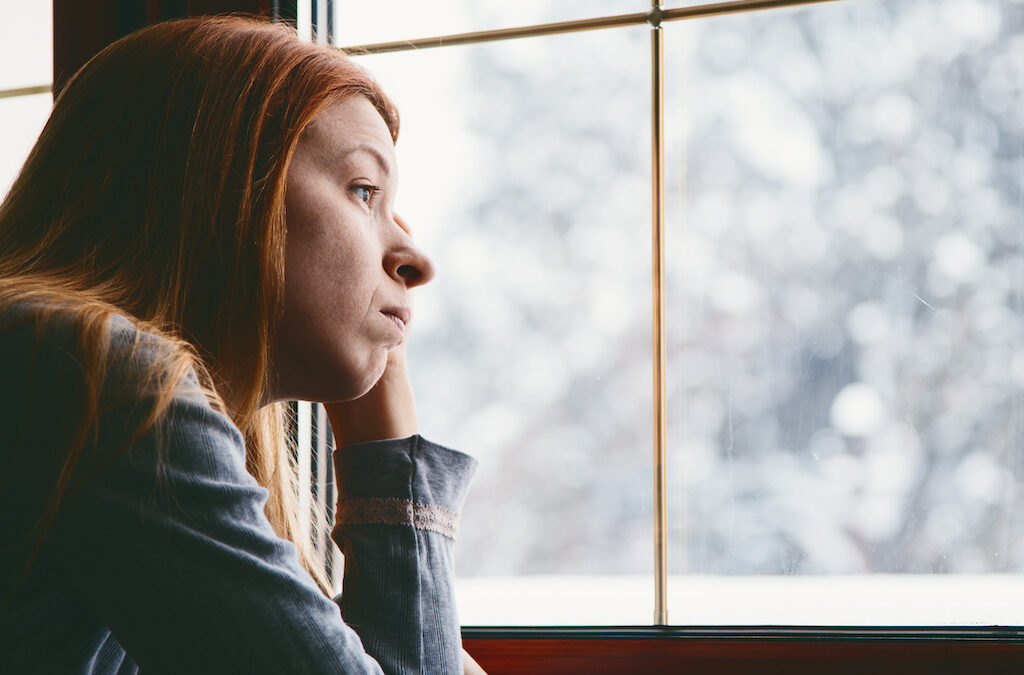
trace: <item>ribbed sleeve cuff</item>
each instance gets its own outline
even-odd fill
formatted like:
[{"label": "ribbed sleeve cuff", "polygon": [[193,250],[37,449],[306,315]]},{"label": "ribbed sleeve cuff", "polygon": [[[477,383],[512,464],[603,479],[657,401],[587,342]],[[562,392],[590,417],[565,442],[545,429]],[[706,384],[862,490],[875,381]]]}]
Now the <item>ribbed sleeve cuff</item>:
[{"label": "ribbed sleeve cuff", "polygon": [[417,434],[407,438],[367,442],[343,447],[334,451],[334,463],[339,495],[335,524],[339,526],[371,524],[410,525],[419,529],[437,532],[455,540],[459,518],[477,462],[470,456],[429,441]]}]

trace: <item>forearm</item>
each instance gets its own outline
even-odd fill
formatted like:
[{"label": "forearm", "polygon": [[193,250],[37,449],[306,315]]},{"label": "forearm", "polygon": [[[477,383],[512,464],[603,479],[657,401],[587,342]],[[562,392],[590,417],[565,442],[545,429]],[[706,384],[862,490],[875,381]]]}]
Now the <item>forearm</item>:
[{"label": "forearm", "polygon": [[345,555],[344,589],[339,599],[344,619],[359,633],[367,650],[379,661],[386,672],[462,673],[461,642],[452,589],[454,538],[463,501],[476,461],[468,456],[432,443],[417,435],[405,439],[367,443],[340,448],[334,453],[339,489],[338,514],[332,536]]}]

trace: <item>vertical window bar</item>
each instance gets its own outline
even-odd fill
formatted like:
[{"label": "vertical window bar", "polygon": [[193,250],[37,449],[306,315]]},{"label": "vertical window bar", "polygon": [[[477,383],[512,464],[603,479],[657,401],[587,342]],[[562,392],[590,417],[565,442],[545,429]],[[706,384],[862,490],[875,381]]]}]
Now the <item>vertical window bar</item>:
[{"label": "vertical window bar", "polygon": [[311,403],[311,436],[310,459],[311,493],[311,516],[312,524],[309,536],[321,565],[326,562],[326,552],[324,547],[322,515],[325,511],[325,492],[326,482],[324,474],[324,457],[322,437],[323,432],[320,414],[322,406],[318,403]]},{"label": "vertical window bar", "polygon": [[298,511],[299,527],[302,537],[311,538],[311,512],[312,490],[311,456],[312,434],[311,404],[306,401],[298,401],[297,406],[297,461],[298,489]]},{"label": "vertical window bar", "polygon": [[668,625],[666,576],[667,572],[666,446],[667,434],[666,395],[666,360],[664,278],[665,247],[664,242],[664,152],[663,115],[664,111],[663,36],[661,25],[661,9],[659,0],[652,0],[652,9],[647,19],[652,27],[651,35],[652,183],[652,295],[653,383],[653,460],[655,596],[654,624]]},{"label": "vertical window bar", "polygon": [[314,40],[313,27],[312,27],[315,20],[315,14],[311,12],[311,4],[309,0],[298,0],[296,3],[296,22],[297,34],[301,39],[312,42]]},{"label": "vertical window bar", "polygon": [[318,403],[314,405],[314,445],[316,513],[324,514],[323,531],[314,532],[317,548],[321,555],[321,560],[333,582],[334,552],[333,542],[330,537],[335,502],[333,496],[333,455],[334,445],[332,433],[324,406]]},{"label": "vertical window bar", "polygon": [[271,0],[271,16],[274,21],[295,24],[297,20],[297,0]]},{"label": "vertical window bar", "polygon": [[310,402],[310,434],[309,461],[310,507],[310,525],[309,530],[306,534],[308,540],[312,543],[314,552],[322,565],[323,561],[323,553],[321,537],[321,524],[318,514],[322,513],[322,498],[323,492],[319,479],[320,471],[319,466],[322,456],[318,451],[319,438],[318,415],[317,416],[319,404]]},{"label": "vertical window bar", "polygon": [[335,27],[335,0],[325,0],[326,10],[326,44],[333,46],[336,42]]},{"label": "vertical window bar", "polygon": [[338,493],[333,464],[333,452],[336,447],[335,438],[325,411],[325,427],[329,445],[328,462],[328,485],[327,496],[328,500],[327,517],[328,532],[327,537],[327,545],[329,553],[327,569],[329,577],[334,584],[336,589],[340,586],[343,571],[342,558],[340,551],[335,545],[330,536],[335,517],[335,509],[338,502]]},{"label": "vertical window bar", "polygon": [[333,3],[328,0],[310,0],[311,32],[311,37],[312,41],[318,44],[333,44],[333,22],[331,16],[332,8]]}]

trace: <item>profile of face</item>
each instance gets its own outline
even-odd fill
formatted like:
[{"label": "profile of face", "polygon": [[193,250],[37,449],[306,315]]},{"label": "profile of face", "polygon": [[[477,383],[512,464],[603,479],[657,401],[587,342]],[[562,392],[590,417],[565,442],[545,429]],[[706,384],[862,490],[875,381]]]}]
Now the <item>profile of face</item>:
[{"label": "profile of face", "polygon": [[288,170],[285,201],[287,229],[283,316],[272,348],[277,400],[301,399],[329,402],[350,400],[367,393],[383,374],[389,351],[404,343],[411,317],[411,289],[430,280],[435,275],[431,261],[413,244],[408,226],[392,211],[398,179],[394,147],[387,125],[372,104],[363,96],[352,96],[321,111],[302,133]]}]

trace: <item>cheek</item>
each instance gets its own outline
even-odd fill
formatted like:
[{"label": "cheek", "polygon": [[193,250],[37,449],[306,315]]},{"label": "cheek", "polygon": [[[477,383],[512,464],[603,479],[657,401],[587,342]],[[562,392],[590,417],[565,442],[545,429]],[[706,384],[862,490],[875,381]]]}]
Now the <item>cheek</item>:
[{"label": "cheek", "polygon": [[290,398],[326,401],[350,400],[366,393],[378,380],[386,367],[387,355],[378,332],[387,328],[375,319],[378,288],[383,277],[382,254],[362,214],[355,206],[349,207],[334,185],[300,181],[290,187],[286,200],[288,228],[285,259],[284,314],[274,348],[281,393]]},{"label": "cheek", "polygon": [[357,252],[358,242],[352,241],[351,229],[336,213],[334,218],[329,220],[322,219],[298,221],[296,225],[290,227],[286,246],[285,285],[286,296],[301,304],[318,303],[329,297],[338,295],[341,287],[351,287],[352,273],[360,263]]},{"label": "cheek", "polygon": [[307,248],[303,256],[299,251],[291,265],[294,275],[300,278],[296,288],[305,298],[295,298],[312,309],[331,314],[328,318],[346,324],[363,319],[368,310],[377,281],[372,262],[356,242],[325,238]]},{"label": "cheek", "polygon": [[380,340],[383,325],[374,322],[377,298],[376,292],[382,273],[381,263],[373,261],[366,242],[357,239],[321,236],[295,236],[287,247],[285,285],[285,309],[278,347],[290,353],[280,355],[279,363],[289,372],[280,372],[282,383],[288,382],[305,397],[317,400],[347,400],[367,392],[382,374],[386,365],[387,352]]},{"label": "cheek", "polygon": [[367,392],[377,381],[386,367],[387,351],[383,348],[370,316],[372,293],[364,292],[344,273],[336,272],[330,275],[295,274],[290,291],[286,282],[285,312],[275,345],[280,351],[274,361],[280,364],[279,379],[290,397],[322,401],[336,401],[351,400]]}]

